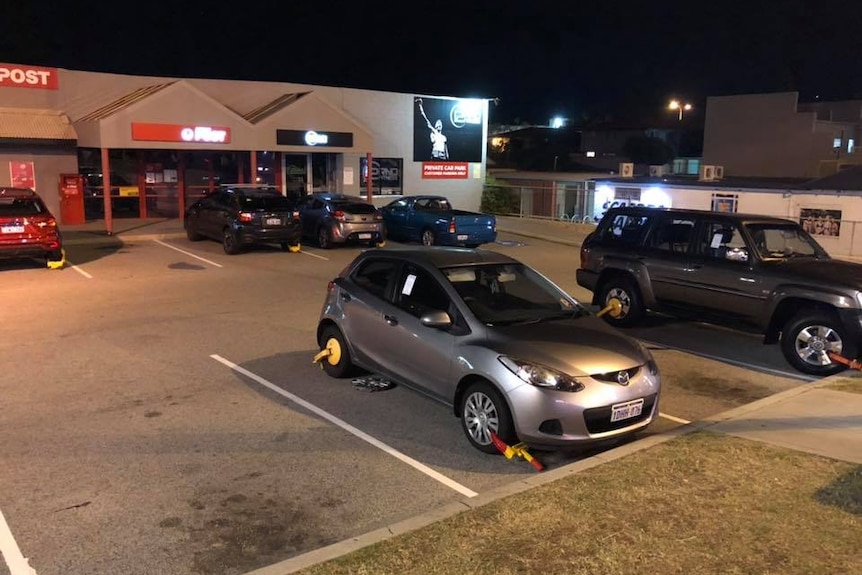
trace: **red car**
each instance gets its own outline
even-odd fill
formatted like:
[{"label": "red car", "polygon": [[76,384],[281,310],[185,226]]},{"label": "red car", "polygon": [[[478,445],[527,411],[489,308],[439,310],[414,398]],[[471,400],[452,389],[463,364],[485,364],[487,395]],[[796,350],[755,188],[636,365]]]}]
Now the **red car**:
[{"label": "red car", "polygon": [[58,267],[50,264],[56,262],[62,262],[64,257],[60,232],[56,220],[37,193],[32,190],[24,188],[0,187],[0,258],[18,258],[29,257],[46,259],[50,267]]}]

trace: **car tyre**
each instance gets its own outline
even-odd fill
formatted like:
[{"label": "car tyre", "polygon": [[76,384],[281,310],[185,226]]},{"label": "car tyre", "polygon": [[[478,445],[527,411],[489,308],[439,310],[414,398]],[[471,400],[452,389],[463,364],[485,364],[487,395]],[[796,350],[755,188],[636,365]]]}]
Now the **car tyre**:
[{"label": "car tyre", "polygon": [[509,445],[517,443],[517,437],[514,431],[514,425],[509,408],[499,391],[488,382],[481,381],[471,384],[465,391],[460,402],[459,411],[462,429],[471,445],[478,450],[491,454],[500,453],[492,441],[490,433],[493,431],[499,438]]},{"label": "car tyre", "polygon": [[191,223],[187,221],[186,226],[186,233],[188,240],[192,242],[196,242],[201,240],[204,238],[196,231],[195,231]]},{"label": "car tyre", "polygon": [[436,241],[435,235],[433,231],[429,229],[422,230],[421,239],[421,243],[425,246],[433,246]]},{"label": "car tyre", "polygon": [[785,359],[796,369],[807,374],[819,376],[833,375],[846,369],[845,365],[832,361],[826,353],[830,351],[849,359],[855,359],[855,353],[843,327],[835,314],[821,311],[810,310],[800,312],[790,319],[782,330],[780,346]]},{"label": "car tyre", "polygon": [[624,277],[612,277],[604,282],[600,291],[599,304],[604,309],[613,298],[618,299],[622,305],[620,314],[614,318],[610,313],[603,314],[602,318],[610,324],[619,327],[630,327],[639,323],[645,315],[645,309],[640,292],[633,282],[629,279]]},{"label": "car tyre", "polygon": [[349,350],[347,346],[343,335],[337,327],[330,325],[325,328],[321,333],[319,344],[322,349],[329,349],[330,354],[320,360],[324,370],[330,377],[337,378],[343,378],[349,376],[353,371],[353,367]]},{"label": "car tyre", "polygon": [[230,228],[226,228],[223,232],[223,236],[222,241],[224,252],[229,255],[233,255],[238,254],[240,250],[240,246],[238,241],[235,235]]},{"label": "car tyre", "polygon": [[318,241],[318,244],[321,249],[329,249],[332,247],[332,243],[330,234],[329,230],[325,227],[321,227],[318,231],[317,237]]}]

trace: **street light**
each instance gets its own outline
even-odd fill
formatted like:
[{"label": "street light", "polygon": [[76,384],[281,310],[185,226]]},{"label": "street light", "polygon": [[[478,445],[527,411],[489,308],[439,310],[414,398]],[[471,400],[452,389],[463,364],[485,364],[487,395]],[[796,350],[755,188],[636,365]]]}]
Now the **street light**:
[{"label": "street light", "polygon": [[675,99],[670,101],[668,108],[670,110],[678,110],[678,118],[680,122],[683,117],[683,112],[688,111],[692,109],[692,105],[689,103],[684,104]]}]

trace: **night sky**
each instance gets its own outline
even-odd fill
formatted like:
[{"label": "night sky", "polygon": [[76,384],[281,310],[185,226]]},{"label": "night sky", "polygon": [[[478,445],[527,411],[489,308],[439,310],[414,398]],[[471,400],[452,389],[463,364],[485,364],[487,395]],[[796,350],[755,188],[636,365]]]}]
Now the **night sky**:
[{"label": "night sky", "polygon": [[777,91],[799,91],[802,101],[862,98],[862,0],[687,1],[631,2],[562,0],[557,2],[496,0],[430,1],[308,1],[242,2],[188,0],[125,2],[95,2],[15,0],[3,3],[0,19],[0,61],[129,74],[282,81],[434,95],[500,98],[491,113],[491,123],[544,122],[556,114],[579,120],[606,117],[643,119],[667,117],[666,102],[673,96],[693,103],[692,122],[703,112],[706,96]]}]

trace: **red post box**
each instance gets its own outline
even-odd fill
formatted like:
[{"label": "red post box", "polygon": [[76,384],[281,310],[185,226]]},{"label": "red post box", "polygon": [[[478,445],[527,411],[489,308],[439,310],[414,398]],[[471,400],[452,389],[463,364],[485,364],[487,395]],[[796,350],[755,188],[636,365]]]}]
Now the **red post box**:
[{"label": "red post box", "polygon": [[60,206],[60,213],[61,223],[67,225],[76,225],[85,223],[84,200],[83,194],[84,190],[83,179],[81,175],[77,174],[61,174],[59,184]]}]

